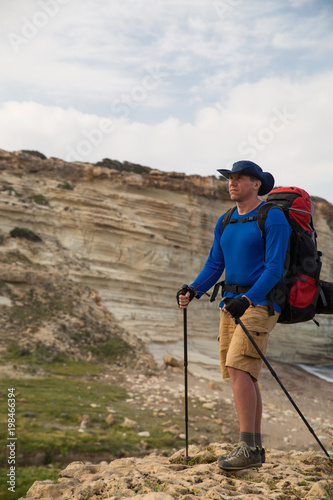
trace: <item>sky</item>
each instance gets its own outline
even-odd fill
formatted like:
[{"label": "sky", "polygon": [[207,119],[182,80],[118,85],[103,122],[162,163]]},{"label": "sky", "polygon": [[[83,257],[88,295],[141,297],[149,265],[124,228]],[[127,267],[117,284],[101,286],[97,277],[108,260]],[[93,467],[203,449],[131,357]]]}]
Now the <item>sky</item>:
[{"label": "sky", "polygon": [[333,121],[333,2],[328,0],[5,0],[0,3],[0,53],[2,64],[0,84],[0,149],[14,151],[23,149],[38,150],[47,156],[72,161],[96,162],[105,158],[136,163],[156,169],[208,176],[217,175],[217,168],[231,168],[233,162],[243,159],[252,160],[274,175],[277,186],[296,185],[333,203],[332,133]]}]

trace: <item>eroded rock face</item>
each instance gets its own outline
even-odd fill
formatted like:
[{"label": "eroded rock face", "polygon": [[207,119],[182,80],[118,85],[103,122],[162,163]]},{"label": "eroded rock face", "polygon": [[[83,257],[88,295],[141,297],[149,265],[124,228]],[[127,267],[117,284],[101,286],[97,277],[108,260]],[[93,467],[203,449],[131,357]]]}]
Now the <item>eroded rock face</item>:
[{"label": "eroded rock face", "polygon": [[[214,227],[219,216],[231,206],[226,183],[212,177],[189,176],[152,170],[135,168],[131,171],[121,170],[117,161],[112,169],[112,162],[103,162],[99,165],[71,163],[24,152],[10,153],[0,150],[0,202],[1,236],[0,255],[18,252],[31,262],[96,290],[102,302],[112,313],[121,326],[147,343],[159,362],[165,353],[179,358],[182,347],[183,316],[176,305],[175,294],[184,282],[190,283],[201,269],[206,259],[213,240]],[[324,363],[333,362],[332,317],[322,315],[320,329],[313,323],[289,326],[279,325],[271,336],[270,357],[284,362]],[[218,301],[211,305],[206,297],[190,305],[189,318],[191,363],[218,364],[218,353],[216,341],[219,318]],[[315,224],[318,235],[318,247],[324,251],[322,279],[333,280],[333,245],[331,230],[333,226],[333,206],[319,199],[316,203]],[[29,241],[9,237],[14,228],[26,228],[43,241]],[[4,258],[2,280],[10,284],[11,269]],[[4,296],[0,303],[7,303],[8,297]],[[29,274],[29,265],[21,271]]]},{"label": "eroded rock face", "polygon": [[228,446],[214,443],[204,449],[191,445],[189,451],[192,461],[188,467],[182,460],[184,449],[168,459],[154,454],[141,458],[128,458],[115,460],[109,464],[91,465],[73,461],[67,468],[60,472],[58,484],[49,480],[35,482],[28,492],[26,499],[37,499],[81,500],[85,498],[113,499],[129,497],[144,500],[171,500],[175,498],[185,500],[198,497],[216,499],[224,498],[251,499],[259,500],[278,498],[290,498],[294,497],[315,500],[326,497],[329,486],[329,472],[327,460],[312,452],[303,453],[270,451],[266,454],[266,463],[259,469],[250,469],[229,474],[219,469],[216,462],[217,457],[228,452]]}]

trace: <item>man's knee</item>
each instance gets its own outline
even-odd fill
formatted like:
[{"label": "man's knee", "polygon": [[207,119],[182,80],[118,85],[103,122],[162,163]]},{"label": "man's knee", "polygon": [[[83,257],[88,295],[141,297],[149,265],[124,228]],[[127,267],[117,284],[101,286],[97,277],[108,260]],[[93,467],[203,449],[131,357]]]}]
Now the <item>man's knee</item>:
[{"label": "man's knee", "polygon": [[249,376],[252,380],[253,379],[250,374],[246,371],[241,370],[237,368],[235,368],[231,366],[227,366],[227,368],[231,381],[232,382],[236,382],[240,380],[240,381],[248,378]]}]

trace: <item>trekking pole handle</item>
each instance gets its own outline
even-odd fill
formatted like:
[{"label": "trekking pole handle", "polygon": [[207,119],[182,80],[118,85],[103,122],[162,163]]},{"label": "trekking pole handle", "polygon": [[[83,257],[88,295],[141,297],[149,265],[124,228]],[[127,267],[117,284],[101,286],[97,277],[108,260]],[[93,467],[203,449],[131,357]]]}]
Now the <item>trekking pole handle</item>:
[{"label": "trekking pole handle", "polygon": [[184,294],[185,296],[188,291],[190,294],[190,298],[189,296],[190,301],[194,298],[197,292],[196,291],[193,287],[186,284],[183,284],[181,288],[182,288],[182,292],[183,296]]},{"label": "trekking pole handle", "polygon": [[194,287],[190,286],[186,284],[183,284],[181,288],[177,293],[176,295],[178,306],[179,304],[179,297],[181,296],[185,296],[189,291],[190,296],[189,297],[189,303],[194,298],[197,293]]},{"label": "trekking pole handle", "polygon": [[194,288],[189,286],[190,285],[184,284],[183,283],[182,287],[181,287],[184,294],[185,295],[188,291],[192,292],[190,291],[194,292]]}]

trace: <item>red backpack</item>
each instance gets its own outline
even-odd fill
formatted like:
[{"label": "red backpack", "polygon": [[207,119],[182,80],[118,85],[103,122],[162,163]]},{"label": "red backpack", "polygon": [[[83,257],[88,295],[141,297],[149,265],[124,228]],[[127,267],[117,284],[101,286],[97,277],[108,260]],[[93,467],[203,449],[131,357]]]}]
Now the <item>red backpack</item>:
[{"label": "red backpack", "polygon": [[268,195],[266,203],[259,209],[257,222],[263,238],[265,238],[265,221],[269,210],[274,207],[280,208],[284,213],[292,229],[285,262],[284,279],[276,285],[270,293],[271,299],[279,304],[282,310],[278,322],[287,324],[307,321],[315,317],[317,303],[319,296],[324,301],[320,283],[321,259],[322,254],[317,248],[317,236],[312,219],[314,207],[309,195],[305,190],[295,187],[274,188]]},{"label": "red backpack", "polygon": [[[244,222],[256,220],[265,243],[265,222],[270,208],[278,208],[283,211],[292,229],[284,266],[284,278],[276,284],[267,296],[269,314],[273,314],[273,301],[280,305],[281,311],[278,322],[287,324],[303,322],[313,319],[316,313],[333,314],[333,298],[327,303],[325,293],[332,295],[333,288],[332,283],[320,282],[321,260],[321,253],[317,248],[317,236],[312,222],[313,205],[307,192],[300,188],[294,187],[275,188],[268,194],[266,203],[260,207],[257,217],[250,217],[246,219],[231,219],[236,207],[229,209],[222,220],[222,231],[229,222]],[[215,285],[211,300],[215,300],[219,286],[222,286],[222,293],[229,288],[223,281]],[[232,286],[228,289],[236,293],[244,293],[251,287],[236,287],[238,290],[232,290]],[[323,292],[322,285],[323,283],[325,294]]]}]

